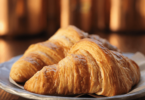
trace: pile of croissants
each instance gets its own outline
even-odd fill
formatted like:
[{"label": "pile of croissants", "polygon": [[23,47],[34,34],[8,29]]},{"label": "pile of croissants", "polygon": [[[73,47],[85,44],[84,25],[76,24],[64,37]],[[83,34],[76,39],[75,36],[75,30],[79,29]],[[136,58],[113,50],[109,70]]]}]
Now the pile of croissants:
[{"label": "pile of croissants", "polygon": [[96,93],[97,95],[112,96],[126,93],[130,91],[132,87],[138,83],[140,79],[140,73],[138,65],[135,62],[121,54],[120,50],[110,44],[107,40],[103,39],[96,35],[91,35],[71,25],[66,28],[62,28],[57,31],[51,38],[44,42],[36,43],[38,44],[33,44],[27,49],[22,57],[17,61],[13,65],[10,72],[10,77],[16,82],[20,83],[24,83],[24,89],[31,92],[40,94],[57,95],[70,95],[79,94]]}]

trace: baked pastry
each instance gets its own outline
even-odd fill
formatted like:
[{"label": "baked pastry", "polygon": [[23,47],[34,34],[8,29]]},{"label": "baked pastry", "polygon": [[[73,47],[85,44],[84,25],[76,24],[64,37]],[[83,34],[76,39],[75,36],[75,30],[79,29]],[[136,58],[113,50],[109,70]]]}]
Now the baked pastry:
[{"label": "baked pastry", "polygon": [[130,91],[132,87],[138,83],[140,79],[140,73],[138,65],[135,62],[128,58],[124,56],[120,53],[115,51],[110,50],[105,47],[104,47],[102,43],[96,40],[92,39],[82,39],[72,47],[65,58],[63,59],[57,64],[52,65],[43,67],[44,68],[39,71],[25,83],[24,88],[26,90],[35,93],[41,94],[58,95],[69,95],[85,93],[95,93],[99,95],[110,96],[126,93]]},{"label": "baked pastry", "polygon": [[14,81],[19,82],[24,82],[28,80],[31,77],[44,66],[49,65],[55,64],[59,62],[60,60],[64,58],[66,54],[72,45],[77,42],[81,39],[89,36],[88,35],[88,34],[82,31],[74,26],[68,26],[68,27],[64,29],[60,29],[48,40],[47,41],[34,44],[33,44],[27,49],[22,57],[16,62],[13,65],[10,72],[10,76]]},{"label": "baked pastry", "polygon": [[103,43],[103,45],[109,49],[113,50],[118,51],[118,49],[111,45],[107,40],[103,39],[96,35],[89,35],[86,33],[82,31],[74,26],[71,25],[64,29],[60,28],[50,39],[44,42],[41,42],[36,44],[32,44],[26,51],[23,56],[17,62],[13,64],[10,74],[10,76],[14,81],[19,82],[24,82],[28,80],[31,77],[44,66],[49,65],[55,64],[59,62],[60,60],[64,58],[67,53],[72,46],[73,45],[80,40],[87,37],[90,38],[95,39]]}]

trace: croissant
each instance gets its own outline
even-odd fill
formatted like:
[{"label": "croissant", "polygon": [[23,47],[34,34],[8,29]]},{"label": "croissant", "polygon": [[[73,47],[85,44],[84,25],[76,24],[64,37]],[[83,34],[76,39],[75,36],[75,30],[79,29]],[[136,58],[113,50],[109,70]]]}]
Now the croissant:
[{"label": "croissant", "polygon": [[31,77],[38,71],[44,67],[42,66],[50,65],[58,63],[61,59],[63,59],[68,51],[72,45],[78,41],[83,38],[88,37],[88,34],[73,26],[68,26],[68,27],[64,29],[60,29],[48,40],[47,41],[34,44],[33,44],[27,49],[22,57],[16,62],[13,65],[10,72],[10,76],[14,81],[19,82],[24,82],[28,80]]},{"label": "croissant", "polygon": [[63,59],[57,64],[52,65],[43,67],[40,71],[39,71],[25,83],[24,88],[26,90],[35,93],[41,94],[58,95],[67,95],[92,93],[96,93],[97,95],[112,96],[129,92],[131,90],[132,86],[136,85],[139,82],[140,78],[140,73],[138,65],[135,62],[128,58],[124,56],[120,53],[115,51],[110,50],[105,47],[104,47],[102,43],[94,39],[82,39],[74,45],[72,47],[65,58]]}]

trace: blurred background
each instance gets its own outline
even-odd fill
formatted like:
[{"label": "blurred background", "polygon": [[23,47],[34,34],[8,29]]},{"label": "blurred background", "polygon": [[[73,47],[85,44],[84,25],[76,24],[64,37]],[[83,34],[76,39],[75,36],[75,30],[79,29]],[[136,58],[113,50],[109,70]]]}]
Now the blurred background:
[{"label": "blurred background", "polygon": [[56,32],[58,28],[63,27],[70,25],[74,25],[90,34],[97,34],[106,39],[112,44],[116,46],[123,52],[135,53],[135,52],[139,51],[145,54],[145,0],[0,0],[0,63],[8,60],[12,57],[21,54],[23,54],[30,44],[46,40]]}]

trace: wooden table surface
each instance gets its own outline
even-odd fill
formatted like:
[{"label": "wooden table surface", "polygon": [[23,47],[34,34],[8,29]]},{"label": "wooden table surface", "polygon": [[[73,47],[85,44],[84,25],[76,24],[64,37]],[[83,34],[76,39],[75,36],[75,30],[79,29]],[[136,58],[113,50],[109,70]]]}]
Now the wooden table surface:
[{"label": "wooden table surface", "polygon": [[[31,44],[46,40],[48,39],[44,36],[40,37],[30,38],[20,38],[16,39],[2,38],[0,36],[0,63],[2,63],[11,59],[11,58],[24,53],[24,52],[28,47]],[[99,35],[109,40],[111,44],[115,45],[116,46],[123,52],[129,52],[134,53],[138,51],[143,52],[141,53],[145,54],[145,35],[121,35],[114,33],[108,34],[104,34],[100,33]],[[29,100],[6,92],[4,90],[0,89],[0,100]],[[142,100],[145,99],[145,96],[141,98],[136,99],[138,100]]]}]

